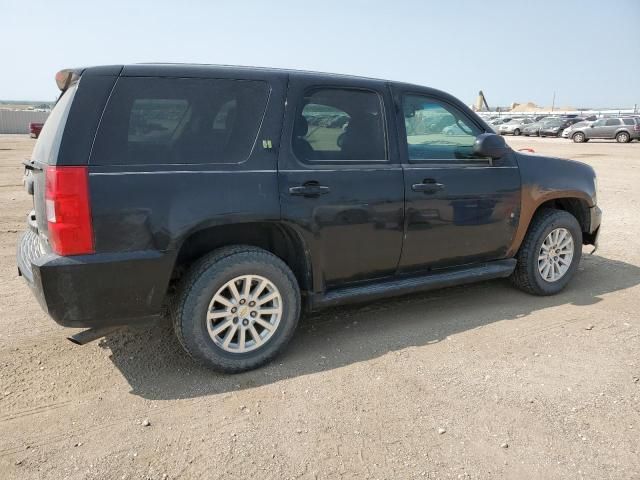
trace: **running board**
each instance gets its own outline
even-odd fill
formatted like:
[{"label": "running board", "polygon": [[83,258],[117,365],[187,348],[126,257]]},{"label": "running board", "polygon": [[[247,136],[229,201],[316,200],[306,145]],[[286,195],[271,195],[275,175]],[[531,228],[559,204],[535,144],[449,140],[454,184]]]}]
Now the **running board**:
[{"label": "running board", "polygon": [[425,275],[394,278],[373,283],[330,290],[326,294],[314,296],[312,309],[322,308],[331,306],[375,300],[383,298],[448,287],[493,279],[508,277],[515,270],[516,260],[511,258],[502,260],[430,273]]}]

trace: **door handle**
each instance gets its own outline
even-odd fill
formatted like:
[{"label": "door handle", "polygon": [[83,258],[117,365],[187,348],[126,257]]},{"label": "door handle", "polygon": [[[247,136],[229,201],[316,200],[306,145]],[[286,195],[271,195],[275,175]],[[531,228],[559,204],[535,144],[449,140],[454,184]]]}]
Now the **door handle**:
[{"label": "door handle", "polygon": [[289,187],[289,193],[294,196],[317,197],[326,194],[330,192],[330,188],[327,186],[320,185],[316,182],[307,182],[301,186]]},{"label": "door handle", "polygon": [[425,179],[422,183],[414,184],[412,186],[412,190],[417,192],[421,192],[429,194],[430,193],[435,193],[443,189],[445,185],[438,183],[433,179]]}]

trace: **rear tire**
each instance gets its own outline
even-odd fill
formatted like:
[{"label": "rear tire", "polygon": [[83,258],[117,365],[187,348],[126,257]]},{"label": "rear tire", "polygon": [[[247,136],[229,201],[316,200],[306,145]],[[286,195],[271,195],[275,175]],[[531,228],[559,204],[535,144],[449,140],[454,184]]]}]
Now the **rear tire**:
[{"label": "rear tire", "polygon": [[181,281],[178,292],[171,304],[171,315],[175,333],[184,350],[197,361],[212,369],[226,373],[236,373],[254,369],[267,363],[283,350],[292,337],[297,325],[301,308],[300,294],[296,278],[286,264],[276,256],[259,248],[248,246],[233,246],[219,249],[197,261]]},{"label": "rear tire", "polygon": [[521,132],[520,131],[519,129],[515,129],[513,133],[514,136],[519,136]]},{"label": "rear tire", "polygon": [[574,275],[580,262],[582,247],[582,235],[581,228],[575,217],[566,211],[551,209],[543,209],[537,213],[532,220],[524,240],[516,256],[517,265],[510,279],[515,286],[528,293],[541,296],[553,295],[564,289]]},{"label": "rear tire", "polygon": [[578,133],[574,133],[572,137],[573,142],[577,143],[581,143],[585,142],[586,138],[586,136],[581,132],[576,132]]},{"label": "rear tire", "polygon": [[630,142],[630,135],[626,132],[619,132],[615,137],[617,142],[620,143],[626,143]]}]

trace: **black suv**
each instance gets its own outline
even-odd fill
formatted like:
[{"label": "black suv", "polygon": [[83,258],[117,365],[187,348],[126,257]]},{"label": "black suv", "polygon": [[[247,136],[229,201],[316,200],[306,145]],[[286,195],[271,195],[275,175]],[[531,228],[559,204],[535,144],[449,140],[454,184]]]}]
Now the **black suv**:
[{"label": "black suv", "polygon": [[75,340],[80,344],[105,334],[107,328],[161,319],[167,305],[179,342],[195,359],[221,371],[236,372],[254,368],[273,358],[292,337],[302,311],[500,277],[510,277],[517,286],[532,294],[547,295],[560,291],[577,271],[583,244],[596,244],[600,222],[593,168],[581,163],[514,152],[490,127],[460,101],[443,92],[419,86],[373,79],[286,70],[212,66],[147,64],[64,70],[55,76],[62,93],[37,142],[31,160],[26,162],[25,184],[35,201],[18,249],[18,267],[47,313],[62,326],[92,328]]}]

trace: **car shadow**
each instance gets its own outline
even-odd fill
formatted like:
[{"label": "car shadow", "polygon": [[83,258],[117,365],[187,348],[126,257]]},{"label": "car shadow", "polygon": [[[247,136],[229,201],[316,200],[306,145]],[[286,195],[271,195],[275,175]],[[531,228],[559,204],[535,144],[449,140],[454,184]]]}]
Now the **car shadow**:
[{"label": "car shadow", "polygon": [[441,341],[452,335],[495,322],[523,318],[533,312],[567,304],[585,306],[597,304],[606,294],[632,287],[640,283],[640,267],[620,261],[597,256],[585,255],[576,276],[562,293],[549,297],[530,296],[513,288],[506,279],[416,294],[357,306],[333,308],[303,318],[296,334],[286,351],[269,365],[254,371],[233,375],[218,374],[196,364],[184,353],[167,324],[135,329],[123,329],[110,334],[100,342],[100,346],[111,351],[110,359],[130,384],[132,394],[155,400],[192,398],[252,388],[286,379],[325,371],[372,359],[413,346],[423,346]]}]

